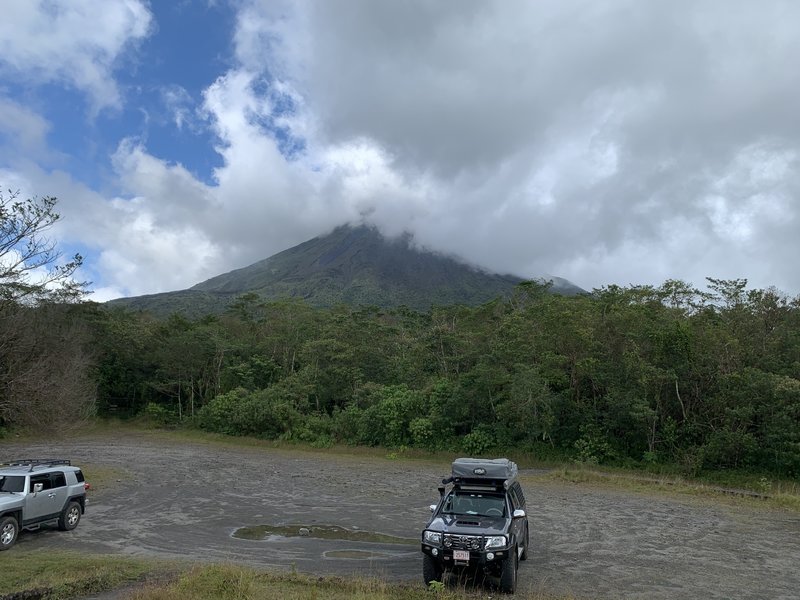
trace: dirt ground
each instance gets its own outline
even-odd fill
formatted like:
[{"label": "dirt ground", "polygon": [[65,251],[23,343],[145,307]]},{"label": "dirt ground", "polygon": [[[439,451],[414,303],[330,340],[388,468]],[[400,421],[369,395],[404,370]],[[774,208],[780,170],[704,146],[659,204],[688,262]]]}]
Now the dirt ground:
[{"label": "dirt ground", "polygon": [[[18,544],[25,547],[81,549],[91,552],[236,563],[322,574],[362,574],[389,579],[421,582],[421,553],[416,545],[306,537],[271,536],[257,541],[232,536],[238,528],[265,525],[333,526],[416,539],[429,516],[428,505],[437,499],[436,483],[447,471],[447,465],[412,461],[337,455],[326,451],[308,452],[181,442],[159,436],[126,432],[116,436],[85,437],[49,443],[0,443],[0,460],[23,457],[55,456],[73,459],[75,464],[112,469],[119,474],[91,493],[87,512],[76,531],[64,533],[49,529],[21,534]],[[666,599],[735,598],[800,599],[800,514],[726,505],[707,501],[652,496],[571,484],[539,483],[522,476],[528,504],[532,549],[519,571],[519,589],[603,599],[620,598]]]}]

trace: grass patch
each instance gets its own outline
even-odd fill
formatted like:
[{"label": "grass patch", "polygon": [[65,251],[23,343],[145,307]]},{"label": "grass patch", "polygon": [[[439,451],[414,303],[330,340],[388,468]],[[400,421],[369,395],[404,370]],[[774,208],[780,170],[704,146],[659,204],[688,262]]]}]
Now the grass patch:
[{"label": "grass patch", "polygon": [[[400,584],[359,577],[321,577],[290,572],[272,572],[234,565],[207,565],[187,566],[172,562],[105,556],[101,557],[69,552],[49,552],[45,554],[14,548],[1,558],[0,599],[30,597],[64,600],[77,598],[122,587],[126,588],[120,597],[132,600],[429,600],[459,600],[497,597],[499,591],[485,587],[439,586],[432,590],[425,589],[421,584]],[[570,600],[568,596],[555,596],[532,590],[518,590],[515,597],[525,600]]]},{"label": "grass patch", "polygon": [[610,488],[641,493],[693,496],[761,507],[782,509],[800,512],[800,494],[796,484],[784,482],[770,483],[769,488],[764,490],[763,479],[761,489],[754,484],[755,489],[724,487],[707,482],[667,476],[656,477],[640,473],[605,470],[574,465],[553,470],[540,475],[522,477],[523,482],[552,481],[606,486]]},{"label": "grass patch", "polygon": [[100,465],[92,463],[82,463],[79,465],[84,475],[86,480],[91,486],[89,493],[102,492],[108,489],[114,488],[122,482],[131,479],[130,473],[123,469],[111,467],[106,465]]},{"label": "grass patch", "polygon": [[54,600],[74,598],[115,588],[140,579],[149,574],[168,571],[168,565],[122,557],[88,555],[83,553],[60,551],[49,551],[45,554],[16,547],[3,553],[0,559],[0,597],[28,591],[36,591],[41,594],[30,597],[42,597]]},{"label": "grass patch", "polygon": [[[456,587],[439,586],[434,592],[426,589],[421,585],[408,585],[389,583],[374,579],[330,577],[317,577],[292,573],[261,572],[251,569],[231,565],[198,566],[170,584],[141,590],[130,597],[136,600],[363,600],[427,600],[436,599],[447,600],[489,598],[497,597],[498,591],[485,588],[467,589]],[[521,591],[514,597],[526,600],[553,600],[566,598]]]}]

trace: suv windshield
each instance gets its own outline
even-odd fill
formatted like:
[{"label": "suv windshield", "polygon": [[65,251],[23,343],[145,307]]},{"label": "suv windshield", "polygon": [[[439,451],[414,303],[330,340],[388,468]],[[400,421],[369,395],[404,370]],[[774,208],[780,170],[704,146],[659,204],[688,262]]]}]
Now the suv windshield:
[{"label": "suv windshield", "polygon": [[24,488],[24,476],[0,476],[0,492],[22,492]]},{"label": "suv windshield", "polygon": [[478,516],[505,517],[505,503],[503,495],[461,491],[453,491],[447,498],[443,507],[442,512],[448,514],[474,515]]}]

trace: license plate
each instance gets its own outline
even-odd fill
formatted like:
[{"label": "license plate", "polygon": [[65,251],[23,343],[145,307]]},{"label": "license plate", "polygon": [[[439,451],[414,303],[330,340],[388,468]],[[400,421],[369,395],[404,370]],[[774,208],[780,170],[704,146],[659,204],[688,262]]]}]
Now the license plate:
[{"label": "license plate", "polygon": [[457,550],[453,550],[453,559],[456,561],[469,561],[469,551]]}]

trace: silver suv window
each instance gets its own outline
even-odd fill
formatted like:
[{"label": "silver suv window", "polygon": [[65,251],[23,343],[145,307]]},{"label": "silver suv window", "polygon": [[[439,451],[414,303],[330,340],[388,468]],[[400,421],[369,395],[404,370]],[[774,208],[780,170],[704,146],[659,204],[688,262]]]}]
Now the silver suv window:
[{"label": "silver suv window", "polygon": [[7,476],[0,476],[0,492],[21,492],[24,490],[25,476],[15,476],[9,475]]}]

